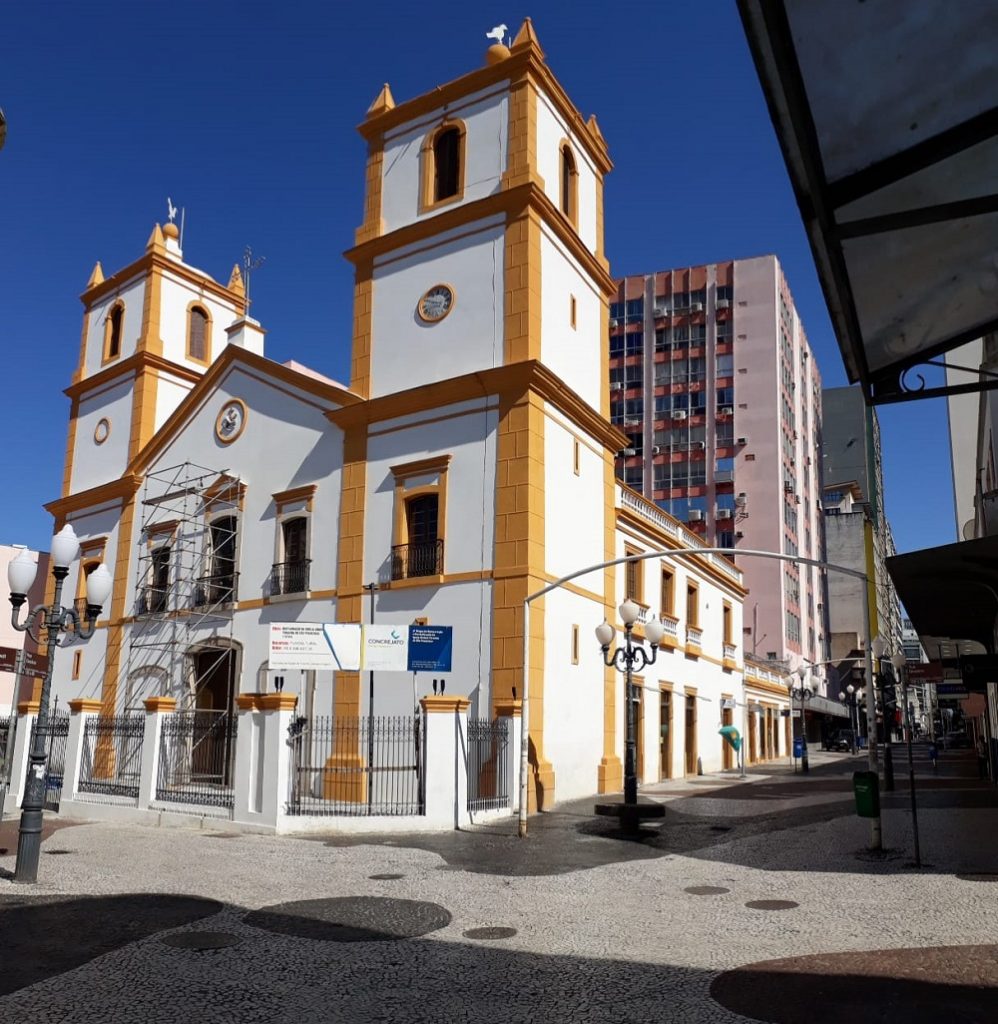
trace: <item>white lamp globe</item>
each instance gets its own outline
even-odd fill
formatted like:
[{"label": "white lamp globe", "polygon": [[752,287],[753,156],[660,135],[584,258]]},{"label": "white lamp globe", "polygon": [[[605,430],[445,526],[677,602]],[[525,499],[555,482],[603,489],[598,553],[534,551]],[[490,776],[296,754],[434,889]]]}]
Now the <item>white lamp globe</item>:
[{"label": "white lamp globe", "polygon": [[79,552],[79,542],[71,525],[67,524],[52,538],[51,547],[51,554],[53,565],[58,568],[67,568],[76,558]]},{"label": "white lamp globe", "polygon": [[595,633],[597,640],[601,647],[608,648],[613,641],[615,634],[614,626],[605,621],[595,628]]},{"label": "white lamp globe", "polygon": [[37,563],[31,556],[27,549],[22,547],[18,554],[8,564],[8,579],[10,594],[22,596],[27,594],[34,582],[37,574]]},{"label": "white lamp globe", "polygon": [[848,684],[846,688],[846,692],[850,695],[854,694],[856,687],[852,684]]},{"label": "white lamp globe", "polygon": [[637,603],[628,598],[620,605],[618,610],[621,620],[627,628],[634,625],[638,618],[640,613],[640,609]]},{"label": "white lamp globe", "polygon": [[846,697],[846,693],[843,691],[839,691],[838,697],[840,701],[845,701]]},{"label": "white lamp globe", "polygon": [[891,659],[892,664],[896,670],[901,671],[906,666],[907,660],[904,654],[899,651],[894,654]]},{"label": "white lamp globe", "polygon": [[660,642],[664,633],[664,628],[658,618],[654,617],[649,620],[645,625],[644,629],[646,638],[653,646],[657,646]]},{"label": "white lamp globe", "polygon": [[871,644],[871,651],[875,659],[882,659],[884,655],[886,647],[885,643],[882,637],[878,634],[873,640]]},{"label": "white lamp globe", "polygon": [[111,592],[113,581],[110,573],[105,564],[101,563],[98,567],[91,572],[87,578],[86,587],[86,597],[88,605],[103,607]]}]

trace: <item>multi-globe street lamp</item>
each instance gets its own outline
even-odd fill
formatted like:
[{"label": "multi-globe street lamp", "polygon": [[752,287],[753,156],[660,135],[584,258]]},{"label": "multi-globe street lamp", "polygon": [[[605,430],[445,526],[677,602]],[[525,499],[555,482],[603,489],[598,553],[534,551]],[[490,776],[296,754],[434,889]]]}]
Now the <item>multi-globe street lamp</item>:
[{"label": "multi-globe street lamp", "polygon": [[882,714],[884,757],[884,788],[888,791],[893,791],[895,787],[894,779],[891,730],[888,718],[888,710],[885,691],[885,683],[881,665],[886,653],[886,643],[879,634],[871,641],[871,651],[874,659],[875,693],[879,691]]},{"label": "multi-globe street lamp", "polygon": [[8,565],[8,579],[12,609],[11,620],[14,629],[28,634],[36,644],[41,644],[40,629],[46,630],[47,661],[37,720],[32,741],[22,806],[14,881],[20,883],[36,883],[39,860],[45,791],[46,759],[46,741],[49,723],[49,702],[55,651],[59,643],[60,633],[71,632],[76,639],[89,639],[94,633],[97,618],[112,589],[112,577],[103,562],[88,574],[86,584],[86,626],[75,609],[61,607],[62,588],[70,566],[79,554],[79,543],[71,526],[67,524],[53,537],[51,545],[52,574],[55,582],[53,604],[31,607],[22,623],[17,618],[37,575],[37,564],[24,548]]},{"label": "multi-globe street lamp", "polygon": [[794,675],[799,679],[799,684],[790,684],[791,710],[795,699],[800,702],[801,716],[801,769],[803,773],[809,773],[809,767],[806,731],[806,703],[819,695],[817,686],[809,686],[809,667],[805,664],[801,664],[795,671]]},{"label": "multi-globe street lamp", "polygon": [[908,702],[907,681],[907,660],[903,652],[897,650],[891,658],[897,681],[901,686],[901,693],[904,711],[904,731],[906,735],[906,740],[909,774],[909,788],[912,814],[914,854],[916,867],[921,867],[919,834],[917,816],[917,803],[913,762],[911,709]]},{"label": "multi-globe street lamp", "polygon": [[625,674],[626,737],[625,742],[624,805],[637,805],[637,796],[635,706],[632,678],[633,671],[639,672],[656,661],[659,643],[665,630],[656,616],[644,623],[644,634],[651,647],[651,654],[647,652],[641,644],[634,642],[632,632],[640,614],[640,609],[636,602],[628,599],[621,604],[618,610],[624,629],[624,644],[611,654],[610,648],[615,636],[615,628],[605,621],[595,629],[595,635],[603,653],[604,663]]},{"label": "multi-globe street lamp", "polygon": [[851,740],[851,751],[854,756],[857,751],[857,736],[859,729],[858,705],[864,691],[857,691],[856,687],[851,683],[846,686],[844,691],[838,693],[839,701],[847,707],[849,713]]}]

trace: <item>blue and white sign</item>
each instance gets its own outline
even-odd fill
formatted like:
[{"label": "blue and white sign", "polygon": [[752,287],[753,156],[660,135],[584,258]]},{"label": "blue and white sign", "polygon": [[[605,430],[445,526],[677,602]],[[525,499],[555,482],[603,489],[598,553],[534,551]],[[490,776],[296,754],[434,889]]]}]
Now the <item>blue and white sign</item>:
[{"label": "blue and white sign", "polygon": [[451,672],[452,666],[453,626],[409,626],[408,660],[408,672]]},{"label": "blue and white sign", "polygon": [[314,623],[309,622],[270,623],[269,666],[270,670],[287,670],[291,669],[314,670],[355,671],[361,667],[361,628],[359,624]]}]

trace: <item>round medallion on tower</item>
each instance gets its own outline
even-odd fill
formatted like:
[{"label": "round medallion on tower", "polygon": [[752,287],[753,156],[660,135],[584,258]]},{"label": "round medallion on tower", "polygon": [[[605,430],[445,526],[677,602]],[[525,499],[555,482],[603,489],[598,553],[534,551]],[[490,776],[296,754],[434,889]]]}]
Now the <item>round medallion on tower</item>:
[{"label": "round medallion on tower", "polygon": [[420,319],[427,323],[436,323],[445,318],[453,308],[455,300],[454,289],[449,285],[441,283],[433,286],[422,295],[417,304],[417,313]]},{"label": "round medallion on tower", "polygon": [[93,438],[95,445],[102,445],[109,437],[111,429],[110,420],[105,417],[99,420],[95,427]]},{"label": "round medallion on tower", "polygon": [[232,399],[224,404],[216,419],[215,426],[215,435],[218,441],[224,444],[229,444],[235,441],[241,434],[246,426],[247,412],[245,404],[238,399]]}]

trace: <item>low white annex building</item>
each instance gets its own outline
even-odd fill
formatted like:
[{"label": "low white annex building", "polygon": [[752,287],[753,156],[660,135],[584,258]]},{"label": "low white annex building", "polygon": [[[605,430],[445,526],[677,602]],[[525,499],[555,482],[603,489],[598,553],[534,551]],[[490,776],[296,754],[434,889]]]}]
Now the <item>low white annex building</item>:
[{"label": "low white annex building", "polygon": [[[522,695],[524,597],[579,567],[658,548],[698,547],[696,537],[650,502],[614,481],[614,457],[627,440],[609,421],[608,302],[614,288],[603,249],[603,180],[612,167],[595,117],[584,120],[549,69],[528,19],[510,47],[493,46],[485,66],[399,105],[385,85],[360,128],[368,150],[364,220],[346,257],[356,266],[351,380],[348,387],[296,363],[277,364],[264,356],[264,329],[248,316],[238,268],[224,286],[185,261],[174,225],[156,226],[141,257],[107,278],[98,263],[82,296],[85,311],[79,366],[68,391],[72,404],[62,497],[48,505],[58,528],[68,521],[82,540],[83,555],[66,588],[82,597],[86,572],[103,559],[114,572],[114,594],[93,638],[58,650],[53,696],[98,699],[106,716],[141,709],[146,698],[160,695],[223,718],[275,685],[298,697],[297,714],[343,721],[374,715],[410,715],[432,680],[399,674],[289,672],[277,680],[268,665],[268,623],[293,621],[453,625],[455,657],[446,692],[470,697],[470,716],[489,720]],[[742,578],[728,559],[705,553],[645,561],[579,578],[531,606],[530,805],[621,789],[624,721],[623,677],[605,666],[593,632],[629,592],[642,606],[642,621],[661,610],[668,638],[641,682],[638,771],[644,782],[730,765],[717,729],[726,720],[743,728]],[[340,745],[334,766],[358,756]]]}]

